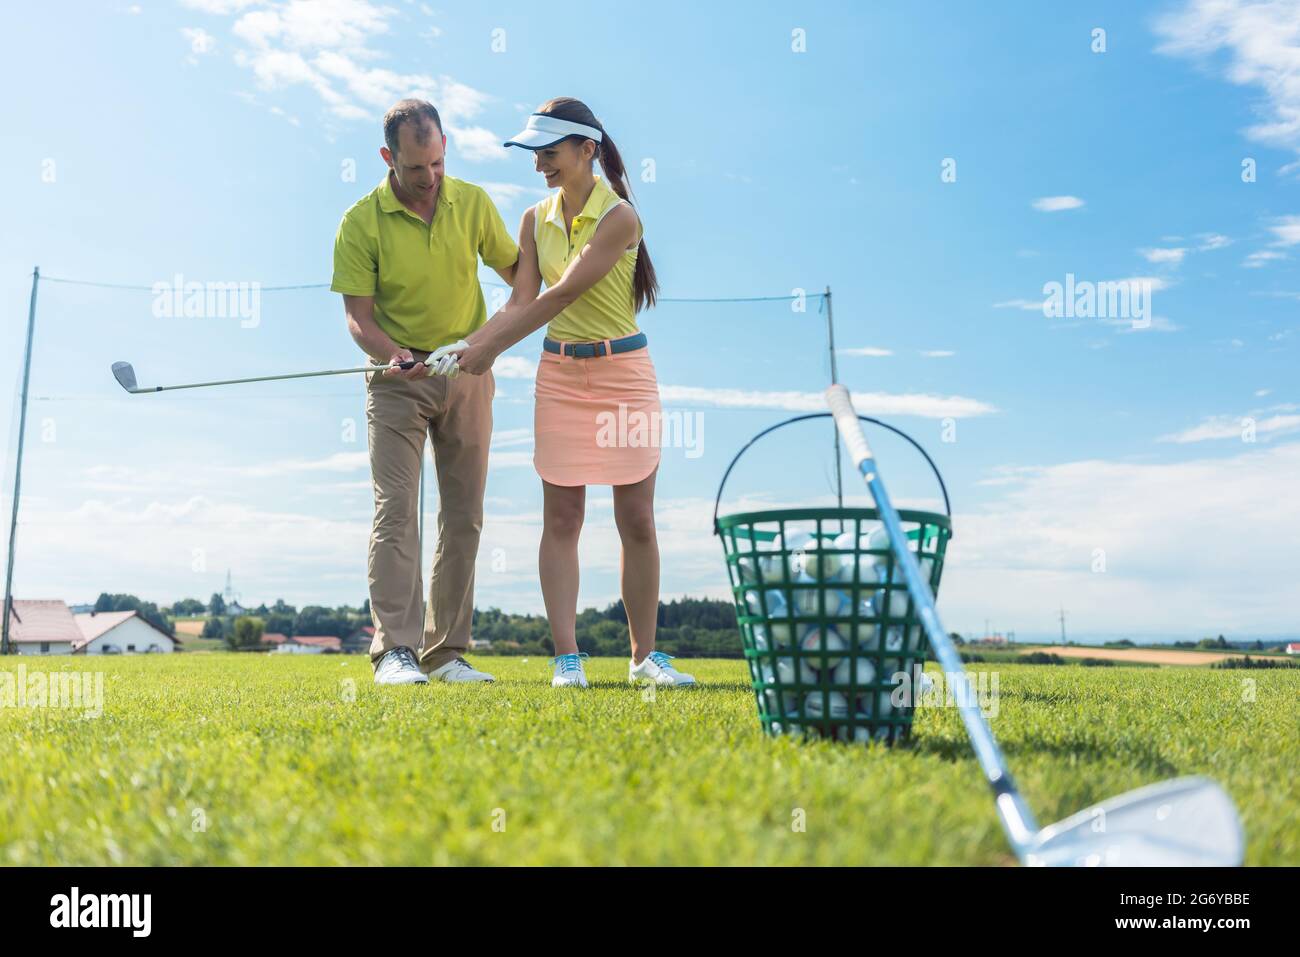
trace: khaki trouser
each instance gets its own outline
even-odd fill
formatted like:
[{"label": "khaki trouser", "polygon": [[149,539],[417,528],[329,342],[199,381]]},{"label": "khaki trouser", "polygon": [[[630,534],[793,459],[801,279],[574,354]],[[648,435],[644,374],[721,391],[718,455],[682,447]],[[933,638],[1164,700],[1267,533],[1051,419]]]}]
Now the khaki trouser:
[{"label": "khaki trouser", "polygon": [[[480,538],[491,432],[494,379],[490,371],[480,376],[462,373],[454,379],[436,375],[416,382],[367,372],[367,424],[375,506],[368,556],[369,596],[375,632],[370,648],[372,662],[394,647],[412,647],[425,673],[440,667],[467,651],[471,627],[475,565]],[[430,582],[427,613],[423,599],[419,539],[419,482],[426,432],[432,443],[439,493],[436,550]],[[428,353],[412,350],[415,358],[423,360]]]}]

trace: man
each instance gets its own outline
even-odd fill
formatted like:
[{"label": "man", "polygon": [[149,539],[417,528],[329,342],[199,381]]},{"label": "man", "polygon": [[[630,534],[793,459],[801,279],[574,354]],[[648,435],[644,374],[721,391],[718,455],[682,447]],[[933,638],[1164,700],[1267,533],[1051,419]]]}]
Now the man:
[{"label": "man", "polygon": [[[444,173],[446,139],[435,107],[423,100],[406,99],[385,114],[383,158],[389,169],[382,183],[345,213],[336,236],[332,290],[343,295],[348,329],[354,340],[376,363],[415,362],[414,367],[367,374],[367,424],[375,506],[368,556],[369,594],[375,633],[370,649],[377,684],[492,681],[492,676],[474,669],[463,657],[470,639],[475,561],[480,539],[495,386],[492,376],[430,376],[433,359],[486,322],[486,308],[476,274],[479,257],[509,284],[513,278],[519,250],[483,189]],[[418,530],[419,477],[426,433],[432,442],[439,489],[438,540],[425,615]]]}]

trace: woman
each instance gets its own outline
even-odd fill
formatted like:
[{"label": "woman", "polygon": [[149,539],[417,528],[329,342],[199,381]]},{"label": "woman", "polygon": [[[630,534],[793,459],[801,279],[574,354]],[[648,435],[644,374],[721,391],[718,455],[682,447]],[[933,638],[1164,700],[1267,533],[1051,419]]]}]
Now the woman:
[{"label": "woman", "polygon": [[[622,543],[621,592],[628,619],[632,650],[628,681],[670,687],[695,685],[695,679],[674,669],[667,654],[654,650],[659,594],[659,556],[652,507],[659,456],[660,403],[656,375],[635,313],[654,304],[658,285],[642,236],[641,222],[630,202],[624,163],[608,133],[586,105],[572,98],[556,98],[530,116],[525,130],[506,144],[534,151],[536,169],[556,191],[523,214],[519,235],[520,255],[512,295],[503,309],[439,360],[435,371],[486,372],[500,353],[549,322],[536,377],[534,464],[544,484],[544,525],[539,555],[541,585],[555,649],[553,687],[588,687],[574,632],[579,585],[578,541],[585,510],[586,485],[612,485],[615,519]],[[605,177],[592,173],[597,158]]]}]

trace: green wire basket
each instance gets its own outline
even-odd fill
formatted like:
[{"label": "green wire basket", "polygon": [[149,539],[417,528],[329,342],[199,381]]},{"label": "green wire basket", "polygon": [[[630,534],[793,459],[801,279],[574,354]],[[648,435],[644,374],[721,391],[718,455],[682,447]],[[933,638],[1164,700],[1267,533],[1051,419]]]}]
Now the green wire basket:
[{"label": "green wire basket", "polygon": [[[909,738],[929,643],[876,509],[870,508],[808,508],[759,511],[717,516],[725,481],[743,454],[762,436],[792,423],[831,416],[825,413],[794,417],[762,431],[739,451],[725,472],[715,500],[714,529],[721,539],[761,726],[768,734],[894,744]],[[900,435],[921,453],[936,475],[943,495],[945,514],[900,509],[899,518],[932,590],[937,594],[951,528],[951,509],[944,481],[929,454],[906,433],[875,418],[858,417]]]}]

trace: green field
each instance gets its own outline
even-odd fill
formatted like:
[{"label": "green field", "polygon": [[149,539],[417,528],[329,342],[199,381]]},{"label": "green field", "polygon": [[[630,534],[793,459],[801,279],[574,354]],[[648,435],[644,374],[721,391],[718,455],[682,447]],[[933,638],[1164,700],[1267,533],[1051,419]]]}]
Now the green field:
[{"label": "green field", "polygon": [[[764,738],[760,733],[742,661],[682,661],[706,686],[647,697],[625,684],[626,661],[594,658],[587,667],[594,686],[587,693],[552,691],[544,659],[479,659],[499,677],[495,686],[374,687],[364,656],[206,655],[21,659],[26,669],[104,670],[104,713],[95,719],[57,708],[0,707],[0,862],[10,864],[1013,864],[955,710],[921,708],[912,747],[896,750]],[[1130,788],[1186,773],[1205,773],[1224,784],[1241,811],[1248,839],[1247,864],[1300,864],[1300,821],[1292,782],[1300,757],[1300,673],[1215,671],[1185,668],[1067,668],[1000,664],[1000,711],[992,723],[1022,788],[1044,824]]]}]

